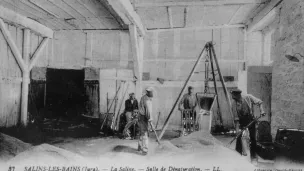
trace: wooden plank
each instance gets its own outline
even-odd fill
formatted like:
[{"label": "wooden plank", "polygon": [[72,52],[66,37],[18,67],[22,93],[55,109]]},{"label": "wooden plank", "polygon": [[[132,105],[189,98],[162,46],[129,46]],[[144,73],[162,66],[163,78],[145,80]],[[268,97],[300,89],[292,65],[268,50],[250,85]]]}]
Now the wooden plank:
[{"label": "wooden plank", "polygon": [[170,29],[172,28],[156,29],[149,29],[145,32],[158,32],[165,31],[182,30],[209,30],[214,29],[231,28],[245,28],[245,25],[241,24],[237,24],[233,25],[225,25],[211,26],[195,27],[178,28],[174,28]]},{"label": "wooden plank", "polygon": [[89,11],[98,19],[98,23],[99,21],[103,27],[101,28],[105,28],[109,29],[110,28],[107,24],[104,19],[106,17],[112,17],[106,13],[105,12],[106,10],[102,7],[100,3],[95,3],[94,5],[92,0],[78,0],[78,2],[79,2]]},{"label": "wooden plank", "polygon": [[103,6],[101,2],[96,0],[78,0],[78,1],[82,2],[83,5],[96,16],[104,26],[105,28],[110,29],[117,28],[121,28],[118,22],[107,9]]},{"label": "wooden plank", "polygon": [[55,5],[59,8],[63,10],[67,13],[73,17],[78,21],[80,21],[78,22],[82,24],[79,26],[83,29],[90,29],[94,28],[90,23],[86,21],[86,18],[82,15],[69,5],[61,0],[47,0],[49,1]]},{"label": "wooden plank", "polygon": [[233,5],[252,4],[256,4],[263,3],[266,1],[264,0],[216,0],[218,1],[211,0],[207,0],[203,1],[199,0],[193,0],[189,1],[185,0],[174,1],[170,0],[162,0],[164,1],[157,0],[153,0],[147,1],[148,0],[144,1],[136,2],[135,5],[136,8],[141,7],[154,7],[173,6],[210,6],[229,5]]},{"label": "wooden plank", "polygon": [[112,7],[125,23],[126,24],[133,24],[138,28],[137,30],[140,36],[144,36],[146,31],[146,29],[143,24],[140,17],[139,16],[134,9],[132,4],[131,4],[129,0],[120,0],[114,1],[110,0],[106,0],[111,7],[112,5]]},{"label": "wooden plank", "polygon": [[[74,28],[69,24],[61,20],[60,20],[51,14],[48,13],[39,7],[30,2],[28,1],[30,0],[21,0],[20,1],[18,5],[30,12],[31,12],[39,18],[42,18],[48,21],[49,24],[50,22],[52,26],[57,29],[69,29]],[[15,1],[19,1],[19,0],[15,0]],[[8,1],[10,0],[5,0]]]},{"label": "wooden plank", "polygon": [[56,6],[52,3],[46,0],[28,0],[32,3],[36,5],[47,12],[57,17],[58,18],[66,19],[67,18],[71,18],[73,17],[61,9]]},{"label": "wooden plank", "polygon": [[0,6],[0,17],[9,22],[11,22],[22,26],[26,28],[28,28],[32,30],[40,35],[45,36],[51,38],[53,38],[53,30],[33,20],[23,16],[13,11]]},{"label": "wooden plank", "polygon": [[[254,30],[257,24],[261,25],[262,24],[265,22],[269,22],[268,20],[272,19],[275,12],[275,11],[272,10],[284,0],[272,0],[265,6],[264,7],[252,20],[253,21],[248,24],[248,30],[246,31],[250,32]],[[266,19],[262,20],[262,19],[266,17]],[[262,21],[260,24],[261,19]]]},{"label": "wooden plank", "polygon": [[43,18],[41,15],[37,14],[38,12],[34,9],[33,9],[22,3],[22,1],[18,0],[1,0],[0,3],[0,5],[6,8],[11,10],[16,11],[20,14],[30,18],[34,19],[44,25],[53,29],[59,28],[55,25],[55,24]]},{"label": "wooden plank", "polygon": [[78,0],[62,0],[74,9],[79,13],[86,18],[86,21],[96,29],[104,28],[103,27],[103,25],[101,24],[99,20],[97,20],[95,16],[87,9],[80,3],[79,2]]}]

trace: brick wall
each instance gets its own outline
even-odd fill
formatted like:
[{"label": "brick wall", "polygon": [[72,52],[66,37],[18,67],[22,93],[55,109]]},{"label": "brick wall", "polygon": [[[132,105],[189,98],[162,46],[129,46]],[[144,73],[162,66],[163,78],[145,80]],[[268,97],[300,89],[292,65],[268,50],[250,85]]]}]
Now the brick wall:
[{"label": "brick wall", "polygon": [[273,65],[272,92],[272,134],[275,135],[277,128],[282,127],[295,128],[304,129],[304,58],[299,58],[301,62],[291,62],[284,56],[287,54],[293,55],[297,53],[304,55],[304,0],[284,0],[278,7],[278,13],[276,23],[274,27],[275,29],[272,42],[274,43],[273,50],[273,57],[274,61]]}]

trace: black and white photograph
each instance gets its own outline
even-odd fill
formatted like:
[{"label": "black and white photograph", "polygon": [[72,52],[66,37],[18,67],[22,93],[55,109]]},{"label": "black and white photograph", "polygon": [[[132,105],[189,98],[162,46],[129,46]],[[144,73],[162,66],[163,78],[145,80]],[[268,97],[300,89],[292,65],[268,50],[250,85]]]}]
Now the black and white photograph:
[{"label": "black and white photograph", "polygon": [[304,0],[0,0],[0,171],[304,171]]}]

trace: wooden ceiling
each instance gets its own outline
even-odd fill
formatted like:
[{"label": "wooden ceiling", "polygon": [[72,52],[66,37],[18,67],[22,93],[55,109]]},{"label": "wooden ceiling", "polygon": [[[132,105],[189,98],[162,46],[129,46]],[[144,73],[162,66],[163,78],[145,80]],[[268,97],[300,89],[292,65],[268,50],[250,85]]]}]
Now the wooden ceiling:
[{"label": "wooden ceiling", "polygon": [[[141,19],[143,24],[148,30],[159,29],[185,28],[192,27],[190,28],[200,27],[233,25],[250,23],[250,19],[254,17],[270,0],[130,0],[135,10]],[[109,5],[109,1],[118,1],[116,0],[0,0],[0,5],[36,21],[54,30],[96,29],[103,29],[107,30],[116,29],[127,29],[127,26],[117,11],[116,11]]]},{"label": "wooden ceiling", "polygon": [[34,20],[54,30],[86,29],[121,29],[123,25],[115,16],[115,14],[111,13],[103,3],[103,0],[99,1],[100,0],[0,0],[0,5],[4,7],[12,10],[16,12]]},{"label": "wooden ceiling", "polygon": [[147,29],[156,29],[177,28],[198,27],[219,26],[226,25],[247,24],[253,16],[259,12],[269,0],[131,0],[135,9],[142,20]]}]

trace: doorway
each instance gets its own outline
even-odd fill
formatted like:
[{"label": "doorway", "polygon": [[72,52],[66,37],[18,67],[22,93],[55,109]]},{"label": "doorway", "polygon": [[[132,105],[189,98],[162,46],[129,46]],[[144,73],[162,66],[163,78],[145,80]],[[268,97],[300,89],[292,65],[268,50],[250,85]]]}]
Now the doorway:
[{"label": "doorway", "polygon": [[47,107],[51,112],[51,116],[48,116],[54,119],[58,119],[63,118],[66,120],[74,120],[80,117],[84,110],[85,95],[84,92],[84,70],[78,70],[56,69],[52,69],[48,68],[46,75],[46,101]]}]

